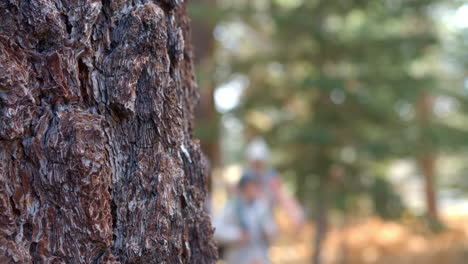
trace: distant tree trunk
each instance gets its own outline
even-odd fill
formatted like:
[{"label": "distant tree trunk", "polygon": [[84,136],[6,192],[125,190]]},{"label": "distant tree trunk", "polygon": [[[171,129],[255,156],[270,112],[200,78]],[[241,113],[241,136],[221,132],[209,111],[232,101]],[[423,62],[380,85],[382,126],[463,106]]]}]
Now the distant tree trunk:
[{"label": "distant tree trunk", "polygon": [[326,238],[328,227],[328,207],[326,195],[324,188],[324,186],[320,186],[317,191],[316,200],[316,206],[315,227],[314,248],[312,259],[312,264],[319,264],[323,263],[322,260],[323,245]]},{"label": "distant tree trunk", "polygon": [[[315,211],[315,220],[314,249],[312,259],[313,264],[322,264],[322,258],[323,246],[327,236],[328,225],[329,201],[330,181],[333,179],[333,161],[330,157],[330,147],[326,145],[316,147],[315,159],[316,173],[318,177],[318,185],[315,191],[315,204],[316,202]],[[320,100],[317,101],[315,113],[320,113],[321,109],[324,109],[324,105],[330,98],[327,93],[320,92]],[[317,115],[316,122],[320,124],[326,124],[326,120],[323,119],[326,115]],[[319,62],[320,67],[321,69],[323,64]]]},{"label": "distant tree trunk", "polygon": [[[213,34],[215,23],[206,20],[202,20],[199,16],[192,18],[192,42],[194,49],[194,62],[200,73],[200,103],[196,109],[195,117],[197,124],[202,124],[202,127],[198,129],[200,131],[199,135],[202,139],[202,147],[203,153],[207,155],[212,167],[219,167],[221,161],[219,139],[219,116],[215,108],[214,95],[215,86],[214,75],[214,64],[215,42]],[[217,2],[213,0],[195,0],[191,2],[201,6],[213,7]]]},{"label": "distant tree trunk", "polygon": [[[199,73],[200,97],[200,102],[195,110],[195,121],[197,125],[196,134],[202,141],[201,146],[203,152],[209,160],[210,170],[219,167],[221,162],[220,139],[219,116],[215,108],[214,95],[215,86],[214,75],[214,61],[215,41],[213,36],[213,32],[215,23],[206,20],[199,17],[192,17],[192,43],[194,51],[194,63]],[[208,182],[208,198],[207,207],[210,211],[212,206],[211,199],[212,191],[213,174],[210,175]],[[212,7],[216,5],[216,1],[212,0],[193,0],[192,3],[201,6],[207,6]]]},{"label": "distant tree trunk", "polygon": [[339,255],[336,262],[338,264],[347,264],[348,262],[349,255],[348,242],[348,234],[347,229],[349,222],[348,216],[345,212],[342,217],[339,231],[340,231],[341,238],[340,236],[339,250]]},{"label": "distant tree trunk", "polygon": [[203,208],[206,191],[207,175],[199,144],[192,136],[194,108],[198,97],[193,74],[188,21],[182,0],[136,1],[63,0],[0,1],[0,160],[0,263],[213,263],[216,254],[209,219]]},{"label": "distant tree trunk", "polygon": [[435,158],[430,155],[425,155],[420,157],[419,161],[422,173],[424,177],[425,185],[424,189],[425,193],[426,205],[429,216],[434,220],[439,220],[438,216],[438,212],[434,185],[435,177]]},{"label": "distant tree trunk", "polygon": [[[434,188],[435,174],[435,159],[436,161],[435,154],[423,149],[423,153],[419,155],[418,160],[420,168],[424,178],[425,186],[425,195],[427,211],[429,216],[434,220],[439,220],[435,187]],[[422,146],[428,145],[432,142],[426,139],[424,132],[427,128],[430,118],[432,114],[432,106],[433,104],[432,97],[426,94],[420,96],[418,103],[418,119],[420,128],[422,132],[421,136]],[[429,151],[433,151],[432,149]]]}]

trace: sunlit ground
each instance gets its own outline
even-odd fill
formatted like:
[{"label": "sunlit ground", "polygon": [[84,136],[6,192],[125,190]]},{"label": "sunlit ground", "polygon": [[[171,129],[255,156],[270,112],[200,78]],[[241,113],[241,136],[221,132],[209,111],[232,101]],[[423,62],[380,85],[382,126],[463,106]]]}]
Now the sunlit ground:
[{"label": "sunlit ground", "polygon": [[[414,264],[418,263],[431,264],[466,264],[468,259],[468,217],[453,217],[445,220],[448,226],[448,230],[435,234],[430,232],[417,221],[409,219],[403,221],[403,223],[387,222],[374,218],[357,220],[346,227],[333,227],[328,236],[323,254],[323,264],[345,264]],[[310,263],[311,255],[313,251],[312,242],[314,231],[313,224],[309,223],[299,234],[283,234],[271,249],[270,255],[274,263],[283,264],[295,263],[299,264]]]}]

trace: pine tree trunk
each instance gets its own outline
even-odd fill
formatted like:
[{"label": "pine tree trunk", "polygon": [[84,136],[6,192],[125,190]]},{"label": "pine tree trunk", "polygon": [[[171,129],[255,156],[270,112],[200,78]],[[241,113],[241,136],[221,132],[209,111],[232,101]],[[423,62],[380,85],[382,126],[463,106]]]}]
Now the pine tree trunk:
[{"label": "pine tree trunk", "polygon": [[[436,194],[435,185],[436,154],[428,151],[424,151],[424,153],[420,154],[418,158],[419,165],[424,178],[424,182],[425,186],[424,190],[425,194],[426,208],[428,214],[434,221],[439,221],[437,202]],[[433,99],[430,95],[426,94],[422,94],[419,99],[417,104],[418,110],[418,118],[419,126],[422,131],[427,130],[431,118],[433,103]],[[425,139],[425,134],[426,133],[422,132],[421,139],[423,145],[430,144],[429,140]]]},{"label": "pine tree trunk", "polygon": [[[215,108],[214,97],[215,83],[213,75],[214,69],[214,61],[215,41],[213,35],[214,23],[210,23],[199,17],[192,17],[192,41],[194,57],[194,63],[200,76],[199,80],[200,102],[195,110],[195,119],[198,126],[196,131],[197,137],[202,140],[201,149],[208,159],[210,171],[218,168],[221,164],[221,154],[219,141],[220,139],[219,130],[219,116]],[[212,208],[213,178],[213,174],[211,174],[208,181],[208,194],[206,206],[210,212]],[[212,7],[216,5],[215,0],[193,0],[192,3],[198,6],[207,6]]]},{"label": "pine tree trunk", "polygon": [[438,221],[439,219],[434,183],[435,179],[435,158],[428,154],[419,158],[419,161],[422,173],[424,177],[424,189],[427,211],[428,215],[434,220]]},{"label": "pine tree trunk", "polygon": [[327,199],[323,184],[317,189],[316,198],[316,206],[315,227],[315,231],[313,243],[314,247],[312,258],[312,264],[319,264],[323,263],[322,258],[323,249],[325,240],[326,240],[328,228],[328,208]]},{"label": "pine tree trunk", "polygon": [[[221,159],[219,127],[220,119],[215,107],[214,96],[215,86],[216,86],[213,74],[215,66],[214,60],[215,50],[215,42],[213,34],[215,23],[204,20],[198,17],[192,18],[192,43],[194,51],[194,64],[201,73],[203,80],[199,83],[200,87],[200,103],[196,109],[195,118],[197,124],[202,124],[199,135],[202,140],[202,148],[203,152],[209,159],[211,167],[214,168],[221,166]],[[203,6],[208,10],[217,4],[215,0],[193,0],[192,2],[199,6]]]},{"label": "pine tree trunk", "polygon": [[207,175],[199,144],[192,136],[194,108],[198,97],[193,74],[188,22],[182,0],[137,0],[131,1],[67,0],[0,0],[0,263],[214,263],[215,253],[210,222],[202,207],[206,192]]}]

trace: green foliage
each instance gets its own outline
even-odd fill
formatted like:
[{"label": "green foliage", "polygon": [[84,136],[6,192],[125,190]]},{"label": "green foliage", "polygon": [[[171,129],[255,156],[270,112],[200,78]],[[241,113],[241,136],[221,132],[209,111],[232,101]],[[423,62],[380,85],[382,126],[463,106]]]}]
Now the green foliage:
[{"label": "green foliage", "polygon": [[374,210],[379,216],[385,219],[392,219],[399,218],[403,213],[405,209],[402,201],[399,195],[395,191],[390,183],[381,177],[377,177],[371,187],[370,192]]}]

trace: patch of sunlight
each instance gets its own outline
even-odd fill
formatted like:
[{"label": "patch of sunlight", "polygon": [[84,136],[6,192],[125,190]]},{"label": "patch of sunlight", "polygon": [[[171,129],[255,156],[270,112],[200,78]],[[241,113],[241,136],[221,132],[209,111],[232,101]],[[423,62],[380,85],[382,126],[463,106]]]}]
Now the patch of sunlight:
[{"label": "patch of sunlight", "polygon": [[453,22],[456,27],[461,28],[467,28],[468,26],[468,4],[465,4],[463,5],[457,9],[453,18]]},{"label": "patch of sunlight", "polygon": [[223,177],[227,183],[232,184],[234,184],[239,180],[242,173],[242,169],[243,169],[241,165],[235,164],[237,165],[231,165],[229,166],[225,169]]},{"label": "patch of sunlight", "polygon": [[261,131],[265,132],[271,129],[273,125],[273,120],[266,114],[262,112],[258,111],[251,111],[247,114],[246,119],[247,123],[248,123]]},{"label": "patch of sunlight", "polygon": [[419,236],[415,236],[417,237],[410,238],[408,242],[408,251],[415,253],[423,253],[427,250],[428,244],[426,240],[423,237]]},{"label": "patch of sunlight", "polygon": [[276,0],[275,2],[281,6],[285,8],[296,8],[300,6],[303,2],[303,0]]},{"label": "patch of sunlight", "polygon": [[236,75],[228,82],[223,84],[217,88],[214,92],[215,107],[219,112],[224,113],[229,111],[235,108],[239,104],[241,96],[243,92],[248,85],[249,82],[247,77],[243,75]]},{"label": "patch of sunlight", "polygon": [[371,246],[364,248],[364,250],[362,252],[362,259],[363,259],[365,263],[372,263],[379,259],[379,254],[378,250],[374,247],[372,246]]}]

